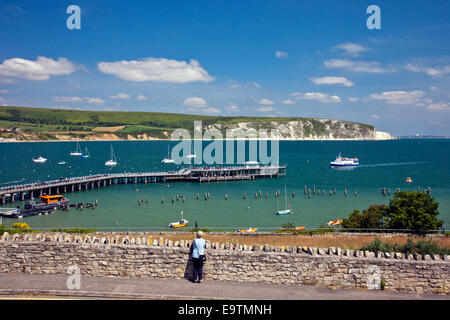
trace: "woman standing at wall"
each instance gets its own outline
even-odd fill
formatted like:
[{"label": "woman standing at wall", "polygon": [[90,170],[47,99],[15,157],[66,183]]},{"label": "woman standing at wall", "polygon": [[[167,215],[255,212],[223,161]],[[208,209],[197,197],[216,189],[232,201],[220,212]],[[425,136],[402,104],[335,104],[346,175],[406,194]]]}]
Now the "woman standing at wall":
[{"label": "woman standing at wall", "polygon": [[193,263],[194,281],[194,282],[199,283],[203,282],[202,278],[202,274],[203,264],[205,260],[206,262],[205,251],[205,246],[206,244],[204,239],[203,238],[203,232],[198,230],[196,239],[194,239],[193,244],[192,259]]}]

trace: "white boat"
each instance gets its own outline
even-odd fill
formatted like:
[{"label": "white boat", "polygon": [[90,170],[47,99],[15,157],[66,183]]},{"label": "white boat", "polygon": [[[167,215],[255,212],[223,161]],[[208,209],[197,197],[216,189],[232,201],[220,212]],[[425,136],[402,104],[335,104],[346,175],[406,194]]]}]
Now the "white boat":
[{"label": "white boat", "polygon": [[354,167],[359,166],[359,159],[357,158],[350,158],[342,157],[340,152],[339,154],[335,160],[335,161],[330,162],[330,167],[335,168],[350,167]]},{"label": "white boat", "polygon": [[117,164],[117,162],[114,152],[112,145],[111,146],[111,159],[105,162],[105,166],[116,166]]},{"label": "white boat", "polygon": [[168,147],[168,157],[163,159],[161,162],[166,164],[170,163],[174,163],[174,160],[170,158],[169,148],[169,144]]},{"label": "white boat", "polygon": [[285,203],[286,209],[282,210],[280,210],[276,211],[276,214],[281,215],[290,214],[292,213],[292,209],[290,208],[288,208],[288,200],[287,196],[286,185],[285,186],[285,197],[286,205]]},{"label": "white boat", "polygon": [[192,140],[192,153],[186,156],[188,158],[196,158],[195,152],[194,149],[194,144]]},{"label": "white boat", "polygon": [[39,158],[32,158],[32,161],[36,163],[44,163],[48,160],[47,159],[42,157],[42,156],[37,157]]},{"label": "white boat", "polygon": [[58,165],[63,165],[67,163],[66,161],[62,161],[58,162]]},{"label": "white boat", "polygon": [[183,211],[181,211],[181,219],[179,221],[170,223],[169,226],[169,228],[179,228],[187,226],[187,224],[190,222],[184,219],[183,218]]},{"label": "white boat", "polygon": [[90,155],[88,151],[87,147],[85,147],[85,154],[82,155],[82,158],[86,158],[84,159],[89,158],[90,158]]},{"label": "white boat", "polygon": [[71,156],[80,156],[82,155],[81,150],[79,146],[79,143],[77,138],[76,144],[77,142],[77,146],[75,151],[71,152],[70,153]]}]

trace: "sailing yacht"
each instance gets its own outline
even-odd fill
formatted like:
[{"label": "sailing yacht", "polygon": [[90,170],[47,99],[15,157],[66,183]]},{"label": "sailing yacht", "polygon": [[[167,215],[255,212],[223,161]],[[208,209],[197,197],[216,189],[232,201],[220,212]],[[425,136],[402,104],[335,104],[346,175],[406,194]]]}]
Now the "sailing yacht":
[{"label": "sailing yacht", "polygon": [[105,166],[116,166],[117,164],[116,158],[114,152],[112,145],[111,146],[111,159],[105,162]]},{"label": "sailing yacht", "polygon": [[82,158],[86,158],[84,159],[89,158],[90,158],[90,155],[88,151],[87,147],[85,147],[85,154],[82,155]]},{"label": "sailing yacht", "polygon": [[77,144],[76,150],[72,152],[70,152],[70,155],[73,156],[80,156],[82,155],[81,150],[79,146],[79,142],[77,138],[76,142]]},{"label": "sailing yacht", "polygon": [[280,210],[276,211],[276,214],[281,215],[290,214],[292,213],[292,209],[290,208],[288,208],[288,201],[286,187],[286,183],[285,185],[285,199],[286,203],[285,205],[286,209],[284,210]]},{"label": "sailing yacht", "polygon": [[168,146],[168,154],[167,158],[163,159],[161,162],[166,164],[169,163],[174,163],[174,160],[170,158],[169,148],[169,144]]}]

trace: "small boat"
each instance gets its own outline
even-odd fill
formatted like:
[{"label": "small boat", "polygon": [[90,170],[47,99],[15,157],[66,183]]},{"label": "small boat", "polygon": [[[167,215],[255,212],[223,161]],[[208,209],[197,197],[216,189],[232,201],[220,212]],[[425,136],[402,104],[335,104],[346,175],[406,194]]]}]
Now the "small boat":
[{"label": "small boat", "polygon": [[355,167],[359,166],[359,159],[357,158],[350,158],[342,157],[340,152],[339,154],[336,158],[335,161],[330,162],[330,167],[333,168],[353,167]]},{"label": "small boat", "polygon": [[85,148],[85,154],[81,155],[83,156],[81,157],[85,159],[90,158],[90,155],[88,150],[86,146]]},{"label": "small boat", "polygon": [[412,183],[413,180],[409,177],[406,178],[406,183]]},{"label": "small boat", "polygon": [[194,150],[194,144],[192,141],[192,153],[187,155],[186,157],[190,159],[191,158],[196,158],[196,156]]},{"label": "small boat", "polygon": [[42,157],[42,156],[37,157],[39,158],[32,158],[32,161],[36,163],[44,163],[48,160],[47,159]]},{"label": "small boat", "polygon": [[279,215],[284,215],[293,213],[292,209],[290,208],[288,208],[288,201],[287,197],[286,184],[285,185],[285,197],[286,205],[286,209],[282,210],[280,210],[276,211],[276,214]]},{"label": "small boat", "polygon": [[246,233],[252,233],[257,231],[258,229],[254,227],[250,227],[246,229],[238,229],[237,232]]},{"label": "small boat", "polygon": [[338,220],[330,221],[326,224],[329,226],[335,226],[341,224],[343,220],[339,219]]},{"label": "small boat", "polygon": [[112,145],[111,146],[111,159],[105,162],[105,166],[116,166],[117,164],[116,158],[114,152]]},{"label": "small boat", "polygon": [[174,160],[170,158],[169,148],[169,144],[168,146],[168,154],[167,158],[164,158],[161,162],[166,164],[170,163],[174,163]]},{"label": "small boat", "polygon": [[63,165],[67,163],[66,161],[62,161],[58,162],[58,165]]},{"label": "small boat", "polygon": [[76,150],[72,152],[70,152],[70,155],[73,156],[82,156],[81,150],[79,146],[79,142],[77,138],[76,142],[77,144]]},{"label": "small boat", "polygon": [[281,228],[281,231],[293,230],[298,231],[305,229],[305,226],[298,226],[300,227],[290,228]]},{"label": "small boat", "polygon": [[183,218],[183,211],[181,211],[181,219],[179,221],[170,223],[169,226],[169,228],[179,228],[187,226],[187,224],[190,222],[184,219]]}]

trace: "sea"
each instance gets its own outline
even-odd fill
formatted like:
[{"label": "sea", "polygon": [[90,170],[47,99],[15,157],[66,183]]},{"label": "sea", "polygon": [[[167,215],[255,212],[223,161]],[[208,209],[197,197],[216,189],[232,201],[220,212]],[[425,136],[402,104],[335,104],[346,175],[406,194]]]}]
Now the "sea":
[{"label": "sea", "polygon": [[[168,224],[177,221],[182,217],[190,222],[184,230],[189,230],[197,226],[204,229],[230,231],[254,227],[262,231],[275,231],[288,223],[309,228],[317,228],[332,220],[345,218],[356,209],[361,211],[373,204],[388,204],[397,189],[404,190],[430,189],[432,195],[439,204],[439,219],[443,220],[445,229],[450,228],[450,139],[399,139],[382,141],[279,141],[279,163],[287,166],[286,177],[261,179],[246,181],[198,183],[190,182],[172,182],[168,183],[115,185],[84,191],[64,194],[72,203],[87,202],[99,202],[95,209],[74,209],[18,219],[3,218],[3,224],[9,226],[18,221],[25,222],[33,229],[50,230],[60,228],[87,228],[105,231],[169,231]],[[161,160],[167,156],[167,147],[173,148],[177,141],[80,141],[81,150],[89,149],[90,158],[85,159],[68,155],[76,148],[76,142],[56,142],[0,143],[0,187],[10,185],[103,173],[120,172],[145,172],[178,170],[189,165],[162,164]],[[340,153],[347,157],[359,157],[360,167],[348,170],[331,169],[329,164]],[[109,158],[112,144],[118,163],[116,167],[110,168],[103,165]],[[286,203],[293,208],[293,214],[280,216],[274,213],[278,210],[285,209]],[[31,162],[40,155],[49,160],[42,164]],[[2,206],[7,207],[24,206],[23,202],[18,201]],[[305,187],[320,193],[309,196],[304,194]],[[390,189],[390,195],[382,195],[382,188]],[[209,193],[209,200],[204,200],[204,193]],[[405,182],[407,177],[412,178],[412,183]],[[203,149],[210,143],[203,141]],[[57,163],[65,160],[64,166]],[[281,196],[274,196],[278,190]],[[201,196],[197,201],[197,193]]]}]

